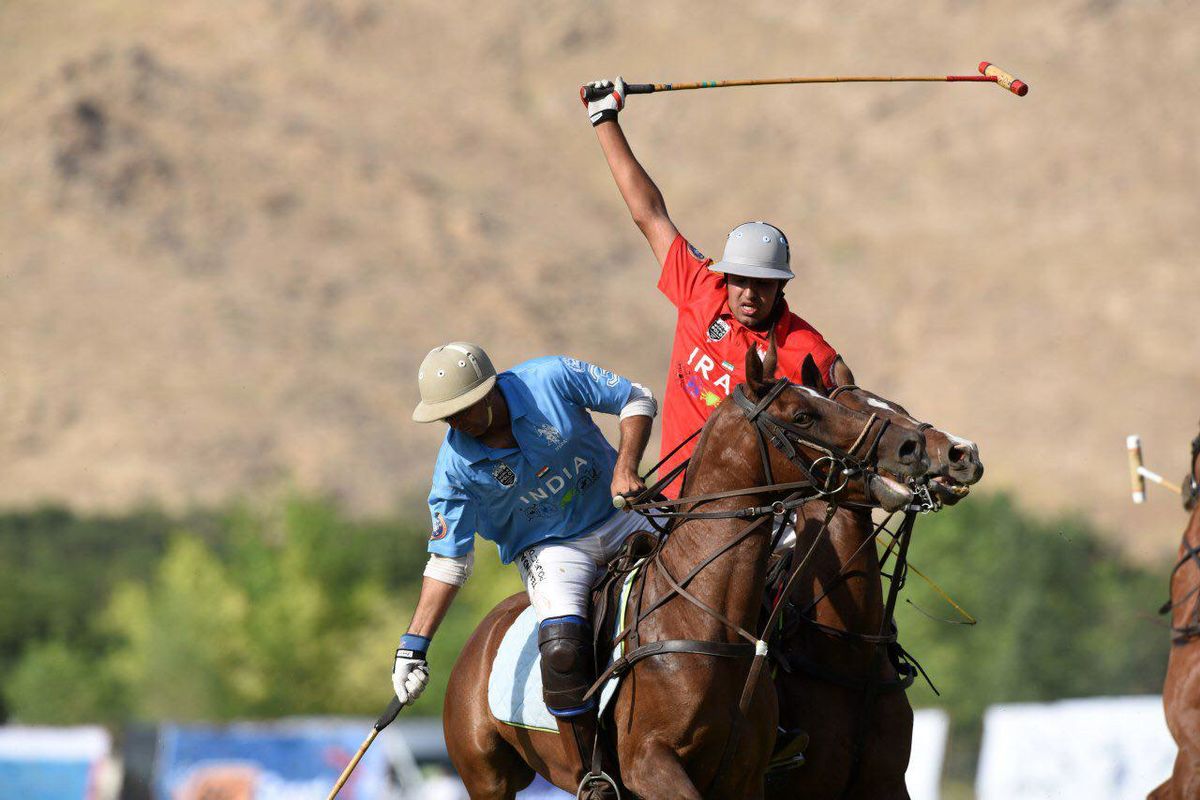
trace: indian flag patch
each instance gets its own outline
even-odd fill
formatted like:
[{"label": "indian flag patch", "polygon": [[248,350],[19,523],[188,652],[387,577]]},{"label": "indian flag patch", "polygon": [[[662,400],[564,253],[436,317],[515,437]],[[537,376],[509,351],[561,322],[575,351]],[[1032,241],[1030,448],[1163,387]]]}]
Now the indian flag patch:
[{"label": "indian flag patch", "polygon": [[536,473],[536,478],[540,478],[549,471],[549,466],[545,466]]}]

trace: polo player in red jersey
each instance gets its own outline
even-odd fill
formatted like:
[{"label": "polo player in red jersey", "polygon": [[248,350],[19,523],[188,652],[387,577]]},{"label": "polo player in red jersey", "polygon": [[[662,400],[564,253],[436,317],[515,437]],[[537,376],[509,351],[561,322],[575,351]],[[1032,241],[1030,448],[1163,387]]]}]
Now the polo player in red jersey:
[{"label": "polo player in red jersey", "polygon": [[[633,153],[616,118],[625,101],[625,82],[619,77],[614,81],[599,81],[590,85],[613,90],[606,97],[585,104],[612,174],[635,223],[644,234],[662,269],[657,288],[675,305],[678,315],[663,407],[661,453],[667,455],[704,424],[713,408],[744,380],[743,356],[751,344],[765,354],[773,330],[778,350],[778,374],[798,382],[805,357],[811,354],[828,388],[854,382],[850,369],[816,329],[790,310],[784,296],[783,287],[792,277],[789,242],[781,230],[765,222],[746,222],[729,233],[721,260],[714,263],[683,237],[669,217],[662,194]],[[660,467],[659,476],[690,456],[697,440],[690,441]],[[663,490],[670,497],[678,496],[679,482]]]}]

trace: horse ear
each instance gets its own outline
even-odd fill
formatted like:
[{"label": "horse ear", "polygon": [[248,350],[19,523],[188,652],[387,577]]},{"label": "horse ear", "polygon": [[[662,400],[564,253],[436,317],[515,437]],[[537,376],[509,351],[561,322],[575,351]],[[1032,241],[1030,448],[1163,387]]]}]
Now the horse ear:
[{"label": "horse ear", "polygon": [[763,364],[754,345],[751,345],[748,349],[745,358],[745,369],[746,377],[745,384],[750,395],[757,399],[760,395],[760,388],[763,383]]},{"label": "horse ear", "polygon": [[812,355],[807,354],[804,360],[801,369],[801,381],[803,385],[823,395],[826,394],[826,389],[819,370]]},{"label": "horse ear", "polygon": [[778,355],[775,334],[772,329],[769,339],[769,346],[767,352],[762,361],[762,369],[765,381],[775,380],[778,362]]}]

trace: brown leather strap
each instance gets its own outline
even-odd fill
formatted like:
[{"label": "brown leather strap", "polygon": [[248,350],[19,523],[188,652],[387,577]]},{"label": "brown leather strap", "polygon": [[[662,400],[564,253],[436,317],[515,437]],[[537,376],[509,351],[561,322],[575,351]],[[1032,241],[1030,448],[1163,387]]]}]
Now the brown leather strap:
[{"label": "brown leather strap", "polygon": [[691,654],[725,658],[739,658],[754,654],[754,645],[742,642],[731,643],[694,640],[663,640],[642,645],[621,658],[617,659],[605,670],[588,690],[584,697],[585,701],[593,696],[610,678],[623,676],[638,662],[650,657],[673,654]]}]

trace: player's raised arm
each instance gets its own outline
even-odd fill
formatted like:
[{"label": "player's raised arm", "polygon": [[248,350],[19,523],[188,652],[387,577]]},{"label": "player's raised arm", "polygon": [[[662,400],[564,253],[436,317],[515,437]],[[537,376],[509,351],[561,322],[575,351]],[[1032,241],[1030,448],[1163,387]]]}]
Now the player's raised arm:
[{"label": "player's raised arm", "polygon": [[612,92],[599,100],[584,102],[611,171],[623,198],[635,222],[648,241],[659,265],[663,263],[678,232],[668,215],[664,199],[659,189],[634,155],[617,120],[618,112],[623,108],[625,100],[625,82],[619,77],[614,81],[597,81],[590,85],[600,87],[612,87]]}]

